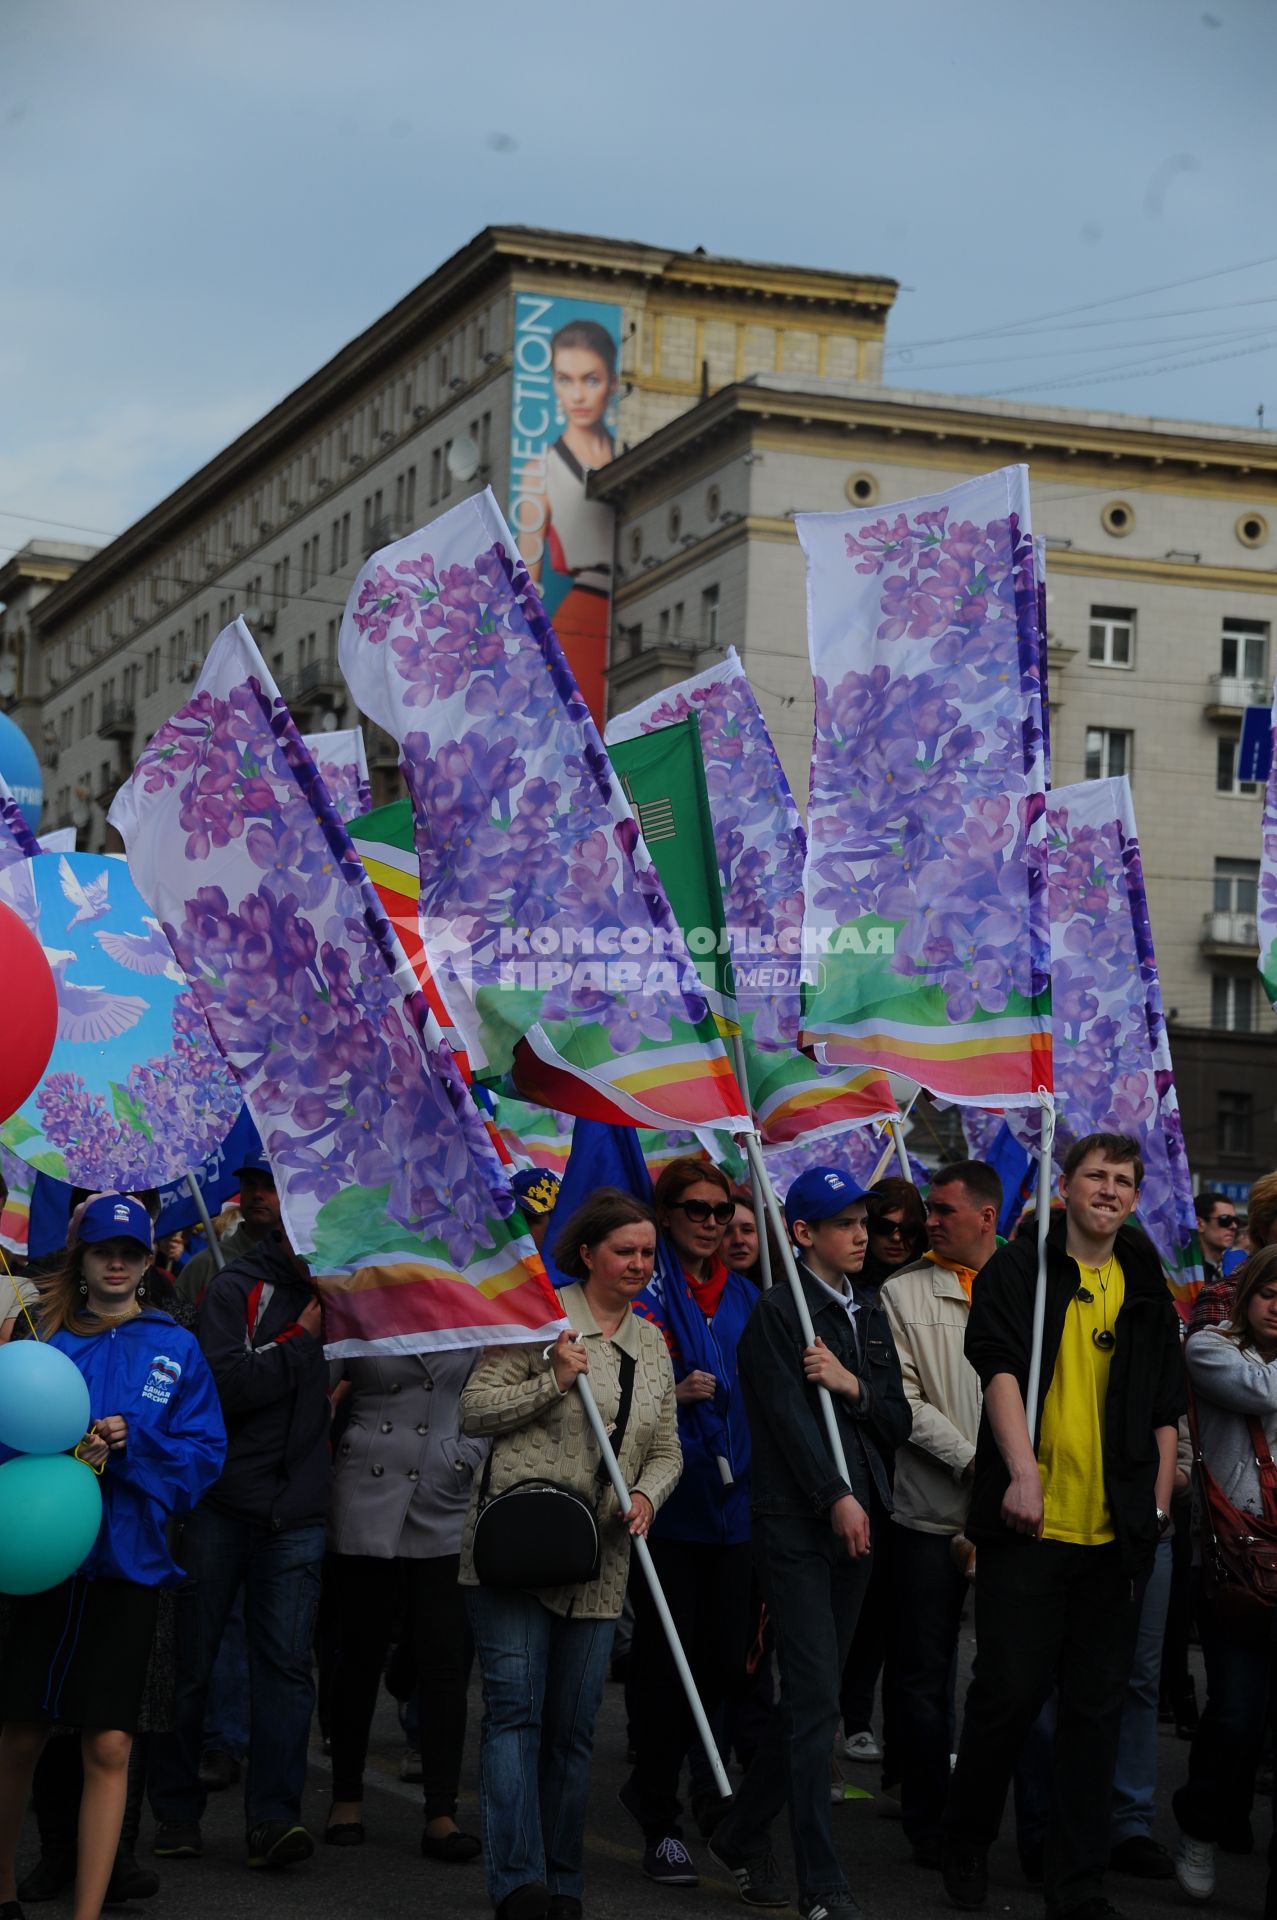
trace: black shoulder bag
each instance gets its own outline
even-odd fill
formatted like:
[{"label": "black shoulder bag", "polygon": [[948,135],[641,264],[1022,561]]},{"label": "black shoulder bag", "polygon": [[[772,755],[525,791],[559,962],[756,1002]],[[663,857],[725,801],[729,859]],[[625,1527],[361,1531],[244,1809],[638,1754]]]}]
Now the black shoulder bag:
[{"label": "black shoulder bag", "polygon": [[[609,1483],[606,1465],[601,1460],[596,1474],[598,1489],[593,1505],[572,1488],[549,1480],[524,1480],[493,1497],[489,1493],[493,1458],[490,1448],[481,1479],[472,1548],[475,1572],[481,1584],[498,1588],[535,1589],[587,1584],[598,1576],[602,1548],[598,1512]],[[632,1404],[635,1369],[634,1358],[617,1348],[621,1395],[612,1436],[613,1449],[619,1456]]]}]

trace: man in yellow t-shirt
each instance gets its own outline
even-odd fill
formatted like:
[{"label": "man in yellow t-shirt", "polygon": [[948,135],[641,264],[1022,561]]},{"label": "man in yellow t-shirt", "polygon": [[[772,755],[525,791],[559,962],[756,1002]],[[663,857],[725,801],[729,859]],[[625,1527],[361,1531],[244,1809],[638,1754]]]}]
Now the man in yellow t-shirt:
[{"label": "man in yellow t-shirt", "polygon": [[1048,1229],[1042,1378],[1030,1428],[1025,1408],[1037,1274],[1036,1236],[1000,1248],[976,1278],[964,1350],[985,1390],[966,1533],[979,1545],[976,1597],[977,1660],[942,1830],[942,1865],[949,1898],[962,1909],[977,1909],[987,1897],[986,1853],[999,1828],[1009,1782],[1026,1732],[1052,1690],[1057,1698],[1052,1815],[1046,1843],[1044,1889],[1049,1920],[1101,1920],[1112,1911],[1102,1894],[1119,1726],[1144,1587],[1168,1516],[1184,1381],[1177,1320],[1160,1261],[1148,1237],[1128,1225],[1144,1170],[1136,1140],[1104,1132],[1078,1140],[1065,1159],[1060,1185],[1065,1210]]}]

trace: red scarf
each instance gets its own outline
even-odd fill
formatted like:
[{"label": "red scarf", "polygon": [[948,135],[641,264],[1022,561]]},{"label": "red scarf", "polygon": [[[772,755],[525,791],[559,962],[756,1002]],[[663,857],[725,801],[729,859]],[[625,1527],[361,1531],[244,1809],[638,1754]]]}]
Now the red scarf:
[{"label": "red scarf", "polygon": [[708,1278],[700,1282],[696,1281],[682,1268],[683,1276],[689,1295],[695,1302],[707,1320],[712,1319],[720,1303],[728,1275],[728,1270],[722,1259],[714,1256]]}]

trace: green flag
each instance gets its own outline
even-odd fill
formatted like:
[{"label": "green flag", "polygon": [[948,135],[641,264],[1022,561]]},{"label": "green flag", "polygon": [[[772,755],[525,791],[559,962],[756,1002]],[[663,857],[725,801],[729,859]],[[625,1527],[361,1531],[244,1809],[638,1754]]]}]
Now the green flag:
[{"label": "green flag", "polygon": [[674,915],[683,932],[721,1033],[739,1032],[725,916],[698,724],[693,714],[676,724],[611,745],[608,750],[612,765],[631,804]]}]

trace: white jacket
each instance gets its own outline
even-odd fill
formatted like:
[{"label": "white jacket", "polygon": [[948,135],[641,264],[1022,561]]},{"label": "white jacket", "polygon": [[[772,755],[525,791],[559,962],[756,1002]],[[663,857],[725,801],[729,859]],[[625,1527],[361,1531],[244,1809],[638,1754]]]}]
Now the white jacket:
[{"label": "white jacket", "polygon": [[965,1472],[974,1455],[982,1404],[981,1382],[963,1353],[970,1307],[966,1294],[951,1269],[926,1258],[893,1274],[880,1291],[900,1361],[905,1394],[913,1415],[912,1437],[895,1455],[894,1518],[898,1524],[921,1532],[950,1535],[961,1532],[966,1522],[971,1483]]}]

